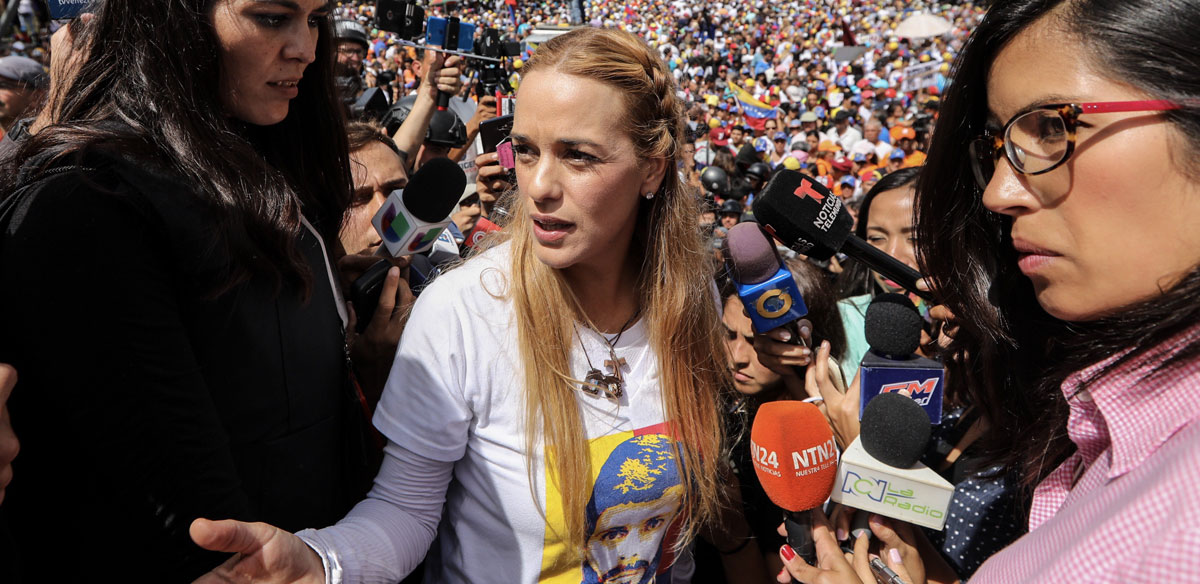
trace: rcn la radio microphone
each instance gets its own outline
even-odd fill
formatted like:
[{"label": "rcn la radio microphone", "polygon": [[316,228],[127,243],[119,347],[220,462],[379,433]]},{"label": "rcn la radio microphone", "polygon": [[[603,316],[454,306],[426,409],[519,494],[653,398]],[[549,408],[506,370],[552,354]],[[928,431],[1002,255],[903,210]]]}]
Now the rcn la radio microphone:
[{"label": "rcn la radio microphone", "polygon": [[911,400],[899,394],[884,394],[875,399],[862,415],[860,434],[842,454],[831,500],[850,507],[937,530],[943,529],[947,512],[955,489],[953,485],[919,461],[930,439],[931,428],[924,411]]},{"label": "rcn la radio microphone", "polygon": [[395,257],[423,252],[431,248],[442,232],[450,223],[449,217],[466,186],[465,173],[457,164],[446,158],[435,158],[425,163],[413,174],[405,188],[393,191],[372,219],[372,224],[381,237],[383,245],[380,249]]},{"label": "rcn la radio microphone", "polygon": [[897,293],[887,293],[876,296],[867,308],[864,326],[866,341],[870,348],[861,361],[860,380],[860,419],[869,405],[879,395],[907,391],[910,398],[924,410],[930,423],[935,424],[941,422],[944,388],[944,369],[940,363],[915,354],[920,342],[923,320],[916,308],[908,297]]},{"label": "rcn la radio microphone", "polygon": [[916,284],[921,278],[918,272],[851,233],[854,221],[840,198],[817,180],[801,173],[784,169],[774,175],[752,205],[755,218],[771,234],[796,252],[821,260],[827,260],[836,253],[843,252],[920,297],[931,300],[928,293],[917,289]]},{"label": "rcn la radio microphone", "polygon": [[756,474],[765,492],[773,503],[784,510],[788,544],[810,564],[815,565],[816,559],[815,545],[812,536],[812,520],[809,511],[822,505],[830,495],[837,477],[837,451],[832,431],[824,416],[814,404],[797,401],[776,401],[763,404],[757,411],[751,430],[751,453]]},{"label": "rcn la radio microphone", "polygon": [[731,228],[726,239],[729,251],[729,272],[736,286],[738,295],[751,319],[755,331],[761,334],[780,327],[786,327],[791,334],[790,343],[799,344],[802,340],[796,321],[807,315],[808,310],[791,272],[782,263],[774,244],[762,231],[758,224],[753,222],[743,222]]}]

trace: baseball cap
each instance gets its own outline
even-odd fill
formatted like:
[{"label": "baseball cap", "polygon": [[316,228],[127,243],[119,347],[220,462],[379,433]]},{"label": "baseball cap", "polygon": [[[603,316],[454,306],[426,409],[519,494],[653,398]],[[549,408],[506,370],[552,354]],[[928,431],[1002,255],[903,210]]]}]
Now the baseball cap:
[{"label": "baseball cap", "polygon": [[794,119],[789,122],[788,126],[791,128],[797,128],[801,127],[802,123],[803,122],[799,119]]},{"label": "baseball cap", "polygon": [[853,157],[853,161],[861,163],[866,162],[867,158],[866,155],[860,152],[861,153],[855,153]]},{"label": "baseball cap", "polygon": [[839,156],[834,159],[832,163],[832,167],[837,170],[844,171],[849,171],[852,169],[852,165],[851,161],[843,156]]},{"label": "baseball cap", "polygon": [[23,56],[7,56],[0,59],[0,77],[20,83],[31,88],[40,88],[46,85],[48,81],[48,76],[43,66],[38,62]]},{"label": "baseball cap", "polygon": [[715,146],[728,146],[729,133],[727,129],[722,127],[721,127],[711,129],[709,134],[710,140]]},{"label": "baseball cap", "polygon": [[776,132],[773,137],[773,141],[787,141],[788,137],[785,132]]},{"label": "baseball cap", "polygon": [[890,135],[894,142],[902,139],[916,139],[916,134],[912,127],[904,126],[896,126],[890,130]]},{"label": "baseball cap", "polygon": [[833,142],[828,140],[824,140],[819,143],[818,147],[818,151],[829,152],[840,152],[839,146]]},{"label": "baseball cap", "polygon": [[892,151],[889,157],[893,160],[902,160],[905,158],[905,154],[903,150],[897,148]]},{"label": "baseball cap", "polygon": [[809,111],[804,113],[800,116],[799,121],[803,123],[810,122],[814,123],[818,121],[817,115],[813,111]]}]

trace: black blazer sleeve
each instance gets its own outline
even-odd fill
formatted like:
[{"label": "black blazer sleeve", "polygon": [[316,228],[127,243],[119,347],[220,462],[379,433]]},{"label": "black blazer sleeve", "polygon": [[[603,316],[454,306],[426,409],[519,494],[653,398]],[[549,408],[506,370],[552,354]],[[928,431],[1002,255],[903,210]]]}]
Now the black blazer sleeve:
[{"label": "black blazer sleeve", "polygon": [[201,550],[189,541],[188,526],[195,516],[255,520],[235,467],[227,433],[216,410],[180,315],[180,296],[188,292],[173,266],[188,258],[171,257],[164,243],[170,238],[142,197],[118,181],[105,185],[103,175],[85,181],[69,174],[44,181],[18,208],[2,249],[2,288],[3,358],[16,362],[22,379],[9,405],[24,450],[15,465],[15,478],[5,510],[13,519],[27,577],[49,567],[28,565],[43,559],[88,564],[101,571],[127,564],[121,558],[137,557],[138,573],[148,581],[184,581],[214,566],[224,558]]}]

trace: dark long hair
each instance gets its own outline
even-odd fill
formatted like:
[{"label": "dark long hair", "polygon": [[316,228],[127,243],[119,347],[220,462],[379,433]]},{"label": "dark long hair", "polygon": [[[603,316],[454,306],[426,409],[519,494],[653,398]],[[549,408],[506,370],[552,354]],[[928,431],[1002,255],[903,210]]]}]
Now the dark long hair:
[{"label": "dark long hair", "polygon": [[[881,193],[911,185],[917,180],[921,167],[910,167],[887,174],[876,183],[864,196],[860,204],[854,234],[861,239],[867,239],[867,226],[872,200]],[[882,292],[872,276],[872,269],[855,259],[851,258],[846,262],[842,273],[837,276],[836,283],[838,297],[843,298],[865,294],[875,295]]]},{"label": "dark long hair", "polygon": [[342,215],[351,198],[351,181],[342,106],[335,92],[332,29],[328,21],[321,24],[315,61],[308,66],[284,121],[268,127],[255,127],[231,118],[222,111],[220,96],[220,50],[210,16],[216,0],[106,0],[97,3],[92,22],[75,21],[77,51],[88,56],[69,83],[54,89],[55,123],[23,142],[0,174],[0,198],[15,190],[16,170],[37,153],[56,152],[54,156],[38,157],[45,167],[98,146],[164,168],[189,185],[217,217],[213,245],[227,249],[234,259],[227,281],[216,284],[211,292],[219,292],[257,272],[275,277],[276,282],[306,290],[312,275],[293,243],[302,228],[301,215],[308,218],[331,246],[335,244]]},{"label": "dark long hair", "polygon": [[[1124,308],[1094,322],[1068,323],[1051,317],[1037,304],[1031,282],[1019,272],[1010,236],[1011,220],[986,210],[966,156],[970,139],[983,133],[988,113],[986,86],[992,61],[1015,36],[1052,12],[1060,28],[1084,46],[1082,53],[1110,78],[1140,88],[1159,99],[1183,100],[1200,98],[1200,49],[1194,33],[1200,28],[1200,0],[1015,0],[996,3],[975,31],[955,65],[927,161],[917,186],[918,259],[924,271],[933,278],[939,303],[946,304],[956,315],[961,326],[944,359],[949,369],[946,382],[959,387],[982,412],[991,428],[980,444],[988,464],[999,462],[1020,470],[1023,485],[1029,490],[1074,450],[1065,430],[1069,411],[1060,387],[1068,375],[1117,354],[1126,353],[1100,375],[1134,359],[1200,321],[1200,271],[1196,270],[1157,297]],[[1191,165],[1200,149],[1200,108],[1191,106],[1164,115],[1186,138],[1186,151],[1176,161]],[[1159,367],[1159,371],[1200,355],[1200,343],[1191,343]]]}]

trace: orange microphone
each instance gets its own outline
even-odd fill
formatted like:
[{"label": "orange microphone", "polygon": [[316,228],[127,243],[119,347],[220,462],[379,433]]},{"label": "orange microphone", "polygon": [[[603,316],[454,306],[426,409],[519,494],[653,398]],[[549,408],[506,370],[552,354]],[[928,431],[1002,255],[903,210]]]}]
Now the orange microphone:
[{"label": "orange microphone", "polygon": [[822,505],[830,495],[837,477],[838,455],[831,427],[819,409],[813,404],[797,401],[777,401],[764,404],[759,408],[752,425],[750,446],[755,470],[760,483],[771,501],[784,510],[788,544],[811,565],[816,564],[816,553],[811,531],[812,521],[809,511]]}]

